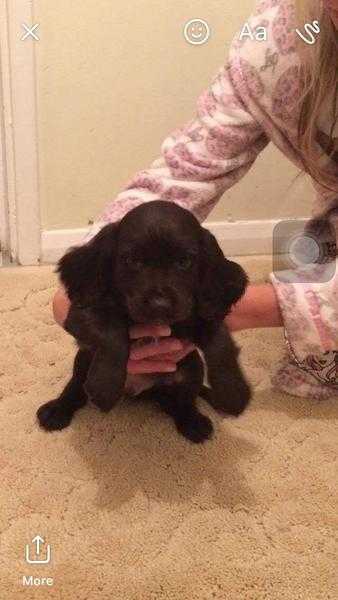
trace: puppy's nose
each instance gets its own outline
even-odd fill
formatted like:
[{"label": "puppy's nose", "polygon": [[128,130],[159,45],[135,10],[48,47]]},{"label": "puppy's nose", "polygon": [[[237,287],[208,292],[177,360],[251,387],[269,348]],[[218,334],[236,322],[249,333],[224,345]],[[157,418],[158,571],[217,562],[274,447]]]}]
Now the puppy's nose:
[{"label": "puppy's nose", "polygon": [[172,307],[172,305],[171,301],[167,298],[163,296],[157,295],[159,296],[155,296],[150,300],[149,304],[151,309],[155,312],[161,312],[161,313],[169,311]]}]

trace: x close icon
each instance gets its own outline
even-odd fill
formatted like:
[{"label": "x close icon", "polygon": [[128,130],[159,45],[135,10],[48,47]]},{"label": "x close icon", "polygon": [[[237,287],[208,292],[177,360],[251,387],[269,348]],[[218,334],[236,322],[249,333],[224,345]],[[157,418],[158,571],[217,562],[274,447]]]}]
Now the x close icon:
[{"label": "x close icon", "polygon": [[23,41],[30,37],[32,37],[34,40],[39,41],[40,37],[39,39],[38,35],[35,33],[40,24],[35,24],[31,26],[27,26],[26,24],[22,24],[23,29],[25,30],[25,34],[21,37],[21,41]]}]

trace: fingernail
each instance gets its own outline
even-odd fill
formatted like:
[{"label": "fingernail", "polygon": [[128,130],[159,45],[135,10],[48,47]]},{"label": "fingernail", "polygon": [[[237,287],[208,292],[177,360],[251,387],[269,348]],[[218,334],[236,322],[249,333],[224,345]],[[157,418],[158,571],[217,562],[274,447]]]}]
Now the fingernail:
[{"label": "fingernail", "polygon": [[170,336],[171,334],[171,330],[169,326],[159,326],[158,331],[160,336]]},{"label": "fingernail", "polygon": [[168,372],[175,372],[176,370],[176,366],[167,366],[166,368],[165,366],[165,371]]}]

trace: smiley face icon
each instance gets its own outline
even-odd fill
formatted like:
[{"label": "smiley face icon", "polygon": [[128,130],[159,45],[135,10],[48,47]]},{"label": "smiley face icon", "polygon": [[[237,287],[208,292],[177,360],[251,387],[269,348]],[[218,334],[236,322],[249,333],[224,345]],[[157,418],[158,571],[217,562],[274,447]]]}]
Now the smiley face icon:
[{"label": "smiley face icon", "polygon": [[191,19],[185,24],[184,29],[184,36],[187,42],[193,45],[200,45],[206,43],[210,36],[210,28],[207,22],[202,19]]}]

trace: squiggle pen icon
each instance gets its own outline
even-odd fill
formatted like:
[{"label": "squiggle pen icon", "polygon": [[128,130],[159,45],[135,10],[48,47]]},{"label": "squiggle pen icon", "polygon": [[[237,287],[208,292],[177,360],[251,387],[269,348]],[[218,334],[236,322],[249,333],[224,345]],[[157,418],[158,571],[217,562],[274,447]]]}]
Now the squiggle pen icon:
[{"label": "squiggle pen icon", "polygon": [[[46,554],[45,558],[33,558],[35,559],[30,558],[30,546],[26,543],[25,550],[25,559],[28,564],[49,564],[51,557],[51,548],[49,544],[47,545]],[[32,544],[36,544],[35,552],[36,556],[39,557],[41,548],[41,545],[45,543],[45,540],[40,536],[38,535],[32,539]]]},{"label": "squiggle pen icon", "polygon": [[316,19],[311,23],[307,23],[303,26],[306,32],[309,37],[306,37],[297,27],[296,31],[298,35],[302,38],[305,43],[312,45],[316,42],[316,38],[313,34],[313,33],[318,34],[320,33],[320,28],[319,23]]}]

